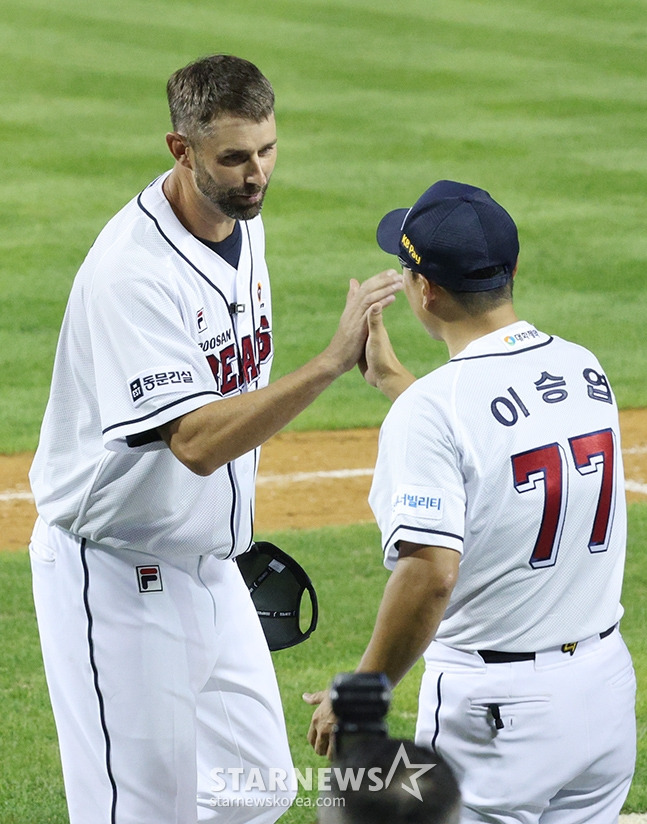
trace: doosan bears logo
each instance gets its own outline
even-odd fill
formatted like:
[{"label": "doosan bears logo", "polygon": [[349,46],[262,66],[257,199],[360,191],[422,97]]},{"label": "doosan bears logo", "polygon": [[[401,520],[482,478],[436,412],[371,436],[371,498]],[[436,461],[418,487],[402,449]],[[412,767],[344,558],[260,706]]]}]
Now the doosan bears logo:
[{"label": "doosan bears logo", "polygon": [[200,344],[203,351],[208,352],[207,359],[219,392],[224,395],[239,391],[241,387],[251,384],[258,379],[261,373],[261,366],[268,361],[272,353],[272,335],[268,318],[262,314],[254,335],[244,335],[238,343],[231,330],[215,336]]}]

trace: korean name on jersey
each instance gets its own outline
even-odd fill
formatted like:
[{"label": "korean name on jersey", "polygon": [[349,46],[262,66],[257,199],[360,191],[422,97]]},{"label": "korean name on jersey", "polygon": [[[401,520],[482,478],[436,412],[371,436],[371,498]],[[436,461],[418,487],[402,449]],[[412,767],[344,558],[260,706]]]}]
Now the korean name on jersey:
[{"label": "korean name on jersey", "polygon": [[[582,347],[545,334],[522,321],[472,342],[465,350],[443,366],[416,382],[395,401],[383,424],[370,502],[381,530],[386,566],[394,566],[398,540],[453,549],[462,554],[458,580],[436,638],[461,649],[539,650],[592,635],[613,625],[623,613],[618,607],[624,564],[626,524],[623,471],[617,408],[609,383],[596,357]],[[591,601],[591,592],[605,594]]]}]

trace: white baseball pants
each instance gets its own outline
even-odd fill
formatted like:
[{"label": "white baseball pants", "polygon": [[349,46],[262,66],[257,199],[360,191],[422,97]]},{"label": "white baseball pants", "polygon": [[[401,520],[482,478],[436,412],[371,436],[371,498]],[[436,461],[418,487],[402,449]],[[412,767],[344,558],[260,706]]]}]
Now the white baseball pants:
[{"label": "white baseball pants", "polygon": [[206,556],[192,556],[171,561],[132,551],[98,547],[38,520],[30,547],[35,603],[47,680],[57,729],[71,824],[193,824],[203,822],[272,824],[289,806],[295,794],[291,784],[292,768],[280,698],[271,659],[253,604],[235,563]]},{"label": "white baseball pants", "polygon": [[462,652],[434,642],[426,655],[426,669],[422,679],[416,742],[432,747],[452,765],[461,786],[464,808],[460,824],[615,824],[630,786],[636,758],[635,677],[630,656],[617,628],[603,640],[598,636],[579,642],[572,653],[559,647],[537,653],[534,661],[485,664],[477,652]]}]

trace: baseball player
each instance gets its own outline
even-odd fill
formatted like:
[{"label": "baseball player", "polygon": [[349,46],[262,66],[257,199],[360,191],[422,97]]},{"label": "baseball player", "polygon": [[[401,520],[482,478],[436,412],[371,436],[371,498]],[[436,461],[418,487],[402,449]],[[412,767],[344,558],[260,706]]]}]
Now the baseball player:
[{"label": "baseball player", "polygon": [[[606,374],[594,355],[582,347],[550,335],[517,318],[511,300],[519,247],[516,226],[507,212],[480,188],[439,180],[410,208],[387,213],[378,227],[378,245],[401,259],[408,302],[430,336],[447,344],[450,361],[418,381],[402,367],[390,345],[378,307],[371,314],[364,367],[366,379],[395,401],[382,426],[370,502],[382,535],[386,566],[392,569],[372,635],[358,670],[383,671],[396,684],[421,655],[426,665],[420,692],[416,742],[433,747],[456,771],[465,804],[461,822],[604,824],[615,823],[630,785],[635,761],[635,678],[630,657],[619,631],[626,528],[623,473],[616,403]],[[305,696],[310,703],[323,702],[314,715],[309,738],[320,754],[330,749],[333,716],[325,693]]]},{"label": "baseball player", "polygon": [[190,824],[197,821],[274,822],[293,800],[290,757],[279,694],[267,645],[246,587],[233,558],[249,549],[253,539],[254,487],[260,444],[308,405],[331,381],[358,362],[366,340],[366,311],[376,301],[387,305],[401,286],[401,276],[391,269],[361,284],[352,280],[338,328],[326,350],[296,371],[268,385],[273,350],[271,298],[260,213],[275,161],[277,140],[272,86],[253,64],[232,56],[214,55],[175,72],[167,87],[173,130],[165,138],[175,164],[123,208],[103,229],[79,270],[70,295],[56,355],[51,392],[30,477],[39,515],[30,545],[35,601],[46,674],[58,733],[71,824]]}]

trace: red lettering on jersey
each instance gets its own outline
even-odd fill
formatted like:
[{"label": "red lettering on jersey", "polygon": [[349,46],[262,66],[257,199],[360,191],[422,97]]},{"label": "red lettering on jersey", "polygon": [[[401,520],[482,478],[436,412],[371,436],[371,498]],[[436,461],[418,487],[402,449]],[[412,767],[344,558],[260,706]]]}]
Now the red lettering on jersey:
[{"label": "red lettering on jersey", "polygon": [[272,352],[272,339],[269,322],[266,316],[262,314],[258,327],[255,332],[257,352],[254,351],[254,339],[251,335],[244,336],[240,342],[240,356],[236,344],[232,343],[221,349],[218,355],[208,354],[206,358],[219,391],[224,395],[237,391],[243,385],[252,383],[259,378],[261,364],[268,360]]},{"label": "red lettering on jersey", "polygon": [[588,546],[591,552],[607,551],[613,517],[613,505],[615,497],[615,442],[613,432],[610,428],[569,439],[574,460],[578,472],[583,475],[601,473],[600,490],[594,523]]},{"label": "red lettering on jersey", "polygon": [[249,384],[258,378],[259,370],[255,360],[253,343],[250,335],[243,337],[241,344],[242,353],[241,376],[241,382]]},{"label": "red lettering on jersey", "polygon": [[270,356],[272,349],[272,339],[270,329],[269,322],[266,316],[262,315],[260,319],[260,323],[259,327],[256,331],[256,336],[258,348],[259,360],[259,364],[264,363]]},{"label": "red lettering on jersey", "polygon": [[212,354],[206,356],[210,368],[217,386],[219,385],[219,362],[216,356]]},{"label": "red lettering on jersey", "polygon": [[[522,494],[536,490],[537,500],[543,507],[543,515],[538,535],[529,565],[534,568],[548,567],[555,564],[569,499],[568,465],[565,452],[559,444],[555,443],[512,456],[515,489]],[[613,520],[615,497],[615,436],[612,429],[608,428],[568,439],[576,469],[582,476],[599,476],[599,492],[593,526],[588,545],[590,553],[606,552],[609,545]],[[594,486],[588,495],[594,496]],[[578,517],[577,508],[573,517]]]},{"label": "red lettering on jersey", "polygon": [[534,569],[551,566],[555,564],[566,511],[567,486],[564,482],[565,468],[565,460],[564,451],[558,443],[554,443],[512,456],[515,489],[520,493],[527,493],[536,490],[536,494],[541,496],[543,504],[543,516],[540,528],[530,561],[530,566]]},{"label": "red lettering on jersey", "polygon": [[221,390],[222,394],[226,394],[238,388],[238,379],[237,370],[233,370],[237,360],[235,347],[233,344],[223,348],[220,352],[220,359],[222,370],[222,377]]}]

